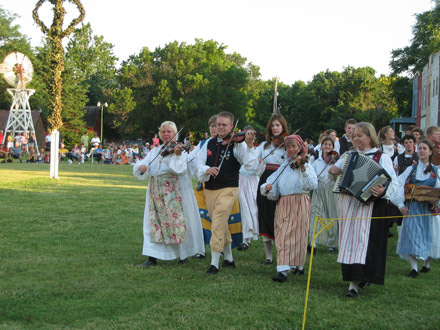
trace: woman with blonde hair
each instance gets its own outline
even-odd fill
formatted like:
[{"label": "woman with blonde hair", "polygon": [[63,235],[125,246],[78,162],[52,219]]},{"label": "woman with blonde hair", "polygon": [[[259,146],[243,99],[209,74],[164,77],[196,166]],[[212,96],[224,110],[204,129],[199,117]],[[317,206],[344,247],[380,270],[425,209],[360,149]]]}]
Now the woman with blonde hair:
[{"label": "woman with blonde hair", "polygon": [[161,123],[159,135],[164,145],[155,147],[148,153],[146,157],[135,164],[133,170],[134,176],[140,180],[150,179],[147,191],[143,224],[144,241],[142,254],[150,258],[139,266],[146,267],[157,266],[157,259],[167,260],[179,259],[179,263],[186,263],[188,257],[204,252],[202,229],[196,201],[192,189],[192,184],[187,169],[187,154],[182,152],[181,144],[176,145],[170,154],[166,155],[163,152],[166,145],[177,141],[177,128],[174,122],[168,121]]},{"label": "woman with blonde hair", "polygon": [[355,151],[346,152],[336,164],[330,168],[329,173],[335,175],[341,175],[343,160],[354,152],[358,152],[374,160],[388,173],[392,180],[388,187],[377,185],[371,188],[372,193],[376,200],[368,204],[362,203],[351,195],[342,193],[337,196],[337,207],[338,218],[345,219],[339,221],[339,250],[337,262],[341,263],[343,280],[350,282],[346,297],[357,297],[359,289],[370,283],[384,284],[385,272],[388,229],[388,221],[383,219],[370,219],[374,217],[380,217],[386,215],[387,200],[395,194],[397,177],[394,171],[392,162],[390,157],[379,150],[379,140],[372,124],[365,122],[361,122],[355,125],[353,140]]}]

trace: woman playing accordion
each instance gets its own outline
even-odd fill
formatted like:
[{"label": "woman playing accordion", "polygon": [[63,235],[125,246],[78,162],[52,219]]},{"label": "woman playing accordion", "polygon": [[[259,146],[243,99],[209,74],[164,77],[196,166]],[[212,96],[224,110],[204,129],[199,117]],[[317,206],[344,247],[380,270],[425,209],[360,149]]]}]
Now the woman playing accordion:
[{"label": "woman playing accordion", "polygon": [[[342,266],[343,280],[350,283],[346,297],[357,297],[359,287],[364,287],[367,283],[384,284],[388,227],[387,219],[371,219],[371,217],[380,217],[386,214],[387,201],[396,191],[396,177],[390,157],[378,150],[379,141],[374,128],[369,122],[356,123],[353,140],[356,151],[376,161],[387,173],[392,180],[386,189],[383,185],[372,186],[371,193],[376,199],[370,204],[363,203],[351,195],[342,193],[337,196],[337,208],[338,218],[354,219],[356,220],[339,220],[339,251],[337,260]],[[351,153],[347,152],[335,165],[330,168],[329,173],[337,175],[342,173],[341,169],[343,161]]]}]

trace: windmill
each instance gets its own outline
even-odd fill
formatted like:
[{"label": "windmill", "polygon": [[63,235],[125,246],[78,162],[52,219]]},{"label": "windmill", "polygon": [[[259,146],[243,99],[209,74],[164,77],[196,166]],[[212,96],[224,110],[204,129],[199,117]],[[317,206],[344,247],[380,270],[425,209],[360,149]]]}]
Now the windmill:
[{"label": "windmill", "polygon": [[[31,62],[27,56],[19,52],[12,52],[5,57],[4,61],[0,65],[0,71],[3,75],[5,80],[15,88],[8,88],[7,91],[13,98],[5,131],[4,137],[2,143],[4,144],[8,132],[19,133],[24,133],[28,134],[30,130],[35,132],[29,102],[29,98],[36,90],[26,88],[26,85],[32,80],[33,72],[33,67]],[[35,141],[35,149],[38,153],[38,148],[37,141]]]}]

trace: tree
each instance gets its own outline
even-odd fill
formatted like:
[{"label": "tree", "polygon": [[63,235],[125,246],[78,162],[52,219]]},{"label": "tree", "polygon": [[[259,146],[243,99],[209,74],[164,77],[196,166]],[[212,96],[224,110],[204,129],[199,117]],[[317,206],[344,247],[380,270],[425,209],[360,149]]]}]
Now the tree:
[{"label": "tree", "polygon": [[409,46],[402,48],[392,50],[392,57],[390,62],[390,66],[394,75],[397,75],[403,73],[408,73],[411,75],[415,75],[422,72],[424,67],[428,62],[430,55],[440,50],[440,0],[435,0],[435,7],[431,10],[416,15],[416,22],[412,30],[413,37]]}]

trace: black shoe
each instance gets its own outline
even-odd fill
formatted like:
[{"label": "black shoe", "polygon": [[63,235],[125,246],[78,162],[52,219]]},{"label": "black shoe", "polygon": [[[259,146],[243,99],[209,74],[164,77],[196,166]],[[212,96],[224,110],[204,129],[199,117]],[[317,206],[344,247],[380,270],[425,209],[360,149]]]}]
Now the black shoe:
[{"label": "black shoe", "polygon": [[[311,253],[312,248],[309,244],[307,247],[308,254],[309,253]],[[316,246],[313,251],[314,251],[313,254],[315,257],[316,253]]]},{"label": "black shoe", "polygon": [[417,271],[414,269],[412,269],[410,273],[409,272],[408,277],[415,278],[418,276],[418,271]]},{"label": "black shoe", "polygon": [[150,267],[157,266],[157,261],[153,261],[149,259],[150,260],[148,260],[143,263],[139,265],[139,267],[146,268]]},{"label": "black shoe", "polygon": [[327,249],[329,250],[327,251],[332,253],[336,251],[336,248],[332,247],[330,247]]},{"label": "black shoe", "polygon": [[351,289],[348,291],[347,292],[345,296],[349,298],[353,298],[357,297],[358,293],[356,290],[352,289]]},{"label": "black shoe", "polygon": [[222,265],[222,267],[230,267],[235,268],[236,266],[234,261],[232,261],[232,262],[225,259]]},{"label": "black shoe", "polygon": [[198,259],[204,259],[205,257],[205,255],[199,253],[195,255],[194,254],[193,258]]},{"label": "black shoe", "polygon": [[283,274],[280,272],[278,272],[278,274],[276,276],[272,277],[272,280],[276,282],[282,283],[286,281],[287,280],[287,276]]},{"label": "black shoe", "polygon": [[218,268],[213,265],[210,265],[206,273],[209,275],[213,275],[217,274],[219,270],[218,269]]},{"label": "black shoe", "polygon": [[430,271],[430,268],[429,268],[425,266],[423,266],[420,272],[422,273],[426,273]]},{"label": "black shoe", "polygon": [[387,236],[389,238],[393,237],[394,236],[393,233],[389,232]]},{"label": "black shoe", "polygon": [[304,275],[304,269],[301,269],[301,270],[297,268],[293,271],[294,276],[295,275]]},{"label": "black shoe", "polygon": [[244,251],[248,249],[249,245],[250,244],[244,243],[242,243],[237,249],[237,250]]},{"label": "black shoe", "polygon": [[184,264],[188,263],[188,258],[184,258],[186,259],[179,259],[178,264]]},{"label": "black shoe", "polygon": [[362,281],[358,284],[359,288],[365,288],[371,285],[371,283],[369,282]]},{"label": "black shoe", "polygon": [[272,265],[273,263],[273,261],[269,259],[267,259],[263,262],[263,265],[266,265],[264,266],[268,265]]}]

